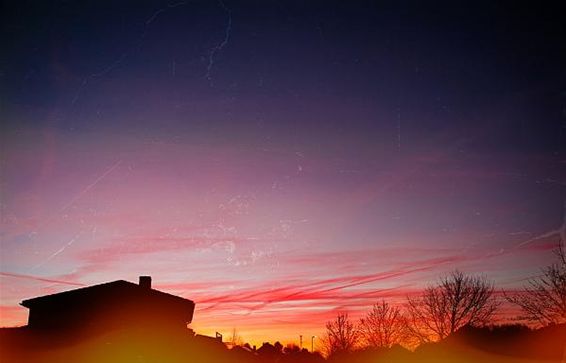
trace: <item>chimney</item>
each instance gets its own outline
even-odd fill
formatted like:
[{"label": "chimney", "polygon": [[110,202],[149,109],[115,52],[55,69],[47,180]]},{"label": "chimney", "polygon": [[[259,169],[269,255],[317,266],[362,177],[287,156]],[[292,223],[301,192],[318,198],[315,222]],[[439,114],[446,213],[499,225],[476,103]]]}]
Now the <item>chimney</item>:
[{"label": "chimney", "polygon": [[151,280],[151,276],[139,276],[139,286],[144,289],[151,289],[151,285],[152,281]]}]

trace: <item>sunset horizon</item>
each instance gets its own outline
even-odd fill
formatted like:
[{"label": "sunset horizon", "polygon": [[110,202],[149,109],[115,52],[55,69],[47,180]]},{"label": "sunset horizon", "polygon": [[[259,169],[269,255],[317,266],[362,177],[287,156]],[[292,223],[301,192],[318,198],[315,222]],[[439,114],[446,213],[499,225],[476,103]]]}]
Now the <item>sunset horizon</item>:
[{"label": "sunset horizon", "polygon": [[[194,321],[187,326],[199,334],[214,336],[217,332],[229,339],[235,331],[243,343],[259,346],[265,342],[300,345],[300,335],[304,338],[303,347],[310,348],[306,339],[314,336],[313,345],[316,350],[320,339],[324,335],[325,323],[333,319],[337,314],[346,313],[355,321],[364,316],[374,304],[384,301],[401,308],[405,307],[407,297],[419,295],[425,287],[432,286],[455,270],[463,270],[452,263],[461,259],[466,261],[470,258],[441,257],[423,261],[418,265],[367,275],[360,275],[312,281],[289,281],[287,285],[280,284],[276,287],[234,288],[235,282],[218,281],[164,284],[153,275],[155,289],[195,301],[196,305]],[[485,272],[467,273],[471,276],[482,276],[493,282],[502,305],[492,321],[492,325],[525,323],[534,327],[539,326],[518,318],[519,310],[503,298],[503,294],[521,290],[534,275],[524,277],[511,281],[506,288],[501,286]],[[37,290],[41,292],[27,298],[49,295],[108,282],[112,280],[85,283],[1,272],[0,277],[30,280],[38,284],[49,284],[52,288]],[[2,327],[17,327],[27,325],[28,311],[18,303],[14,308],[4,307],[2,319],[13,317],[13,323],[9,322]],[[394,285],[395,281],[403,276],[431,271],[438,273],[429,280],[420,280],[413,287]],[[556,250],[557,243],[539,243],[529,249],[520,244],[517,251],[543,253]],[[392,288],[367,288],[373,283],[383,284],[388,282],[394,284]],[[556,237],[562,231],[558,230],[543,235],[540,240]],[[476,258],[478,259],[494,258],[488,254]],[[214,296],[209,292],[213,286],[217,292]],[[134,282],[136,279],[115,278]],[[500,251],[496,256],[504,254]]]},{"label": "sunset horizon", "polygon": [[409,302],[457,271],[491,285],[498,309],[471,323],[524,324],[536,329],[546,325],[525,317],[525,306],[513,300],[557,262],[557,246],[566,240],[566,34],[560,1],[537,4],[508,1],[436,4],[359,1],[143,1],[133,2],[8,1],[2,16],[3,51],[0,62],[0,327],[24,327],[28,322],[28,309],[19,303],[28,299],[121,280],[137,283],[139,276],[152,276],[154,289],[196,303],[190,329],[209,338],[220,332],[226,340],[235,330],[242,341],[259,347],[265,342],[300,345],[321,350],[328,323],[345,313],[357,325],[376,304],[386,302],[406,315]]}]

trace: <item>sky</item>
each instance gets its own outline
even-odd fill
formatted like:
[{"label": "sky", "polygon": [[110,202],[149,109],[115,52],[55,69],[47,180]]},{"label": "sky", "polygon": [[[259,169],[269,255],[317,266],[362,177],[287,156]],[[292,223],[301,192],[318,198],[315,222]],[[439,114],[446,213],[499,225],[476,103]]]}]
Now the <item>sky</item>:
[{"label": "sky", "polygon": [[[25,325],[28,310],[18,305],[23,299],[120,279],[136,282],[139,275],[152,275],[154,288],[194,300],[197,306],[192,328],[203,334],[239,332],[244,340],[298,342],[299,337],[321,336],[326,321],[343,311],[356,318],[381,298],[397,304],[454,269],[486,276],[501,290],[517,290],[553,260],[552,249],[566,232],[566,55],[564,11],[559,2],[529,3],[510,1],[466,2],[284,1],[6,1],[3,6],[0,66],[0,326]],[[500,311],[499,319],[509,318],[511,309]]]}]

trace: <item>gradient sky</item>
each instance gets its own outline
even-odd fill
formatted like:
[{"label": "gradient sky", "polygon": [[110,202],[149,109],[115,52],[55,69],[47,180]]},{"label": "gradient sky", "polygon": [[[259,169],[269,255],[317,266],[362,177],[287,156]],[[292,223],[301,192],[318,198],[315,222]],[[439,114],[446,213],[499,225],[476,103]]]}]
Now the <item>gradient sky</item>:
[{"label": "gradient sky", "polygon": [[153,1],[7,1],[2,12],[2,51],[0,57],[1,185],[0,326],[12,326],[26,323],[27,310],[18,305],[22,299],[118,279],[137,281],[138,275],[152,275],[155,288],[195,300],[197,307],[192,328],[202,333],[229,332],[235,327],[247,341],[297,341],[299,336],[321,335],[325,321],[344,310],[356,317],[381,297],[397,303],[454,268],[489,276],[501,289],[516,289],[553,260],[551,249],[566,231],[566,34],[563,9],[558,1],[524,5],[516,1],[465,2],[411,3],[359,1],[186,1],[177,2]]}]

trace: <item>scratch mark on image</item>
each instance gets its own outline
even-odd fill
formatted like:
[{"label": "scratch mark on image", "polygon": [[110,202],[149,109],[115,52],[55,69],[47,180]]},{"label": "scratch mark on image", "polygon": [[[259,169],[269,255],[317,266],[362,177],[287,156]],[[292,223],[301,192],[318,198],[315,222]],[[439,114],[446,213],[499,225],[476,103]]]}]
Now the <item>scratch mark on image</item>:
[{"label": "scratch mark on image", "polygon": [[225,4],[222,0],[218,0],[219,5],[220,5],[227,15],[227,24],[225,30],[225,34],[223,40],[211,49],[208,60],[207,71],[205,77],[208,80],[211,87],[213,86],[212,74],[211,73],[214,65],[215,59],[215,55],[224,48],[227,44],[229,40],[231,32],[232,24],[232,12]]},{"label": "scratch mark on image", "polygon": [[84,77],[71,103],[74,105],[78,100],[85,87],[91,82],[96,79],[104,76],[119,66],[132,52],[137,51],[141,48],[141,45],[146,36],[149,27],[155,20],[158,16],[166,11],[186,4],[185,1],[174,3],[159,9],[149,18],[145,21],[143,30],[141,35],[135,44],[127,50],[122,53],[117,59],[108,66],[100,71],[96,72]]},{"label": "scratch mark on image", "polygon": [[160,14],[170,9],[175,8],[182,5],[185,5],[186,3],[185,1],[181,1],[173,4],[169,4],[165,7],[158,9],[151,17],[146,20],[145,25],[147,26],[151,24]]},{"label": "scratch mark on image", "polygon": [[398,147],[398,151],[402,150],[401,149],[401,112],[400,108],[398,108],[397,119],[397,135]]}]

